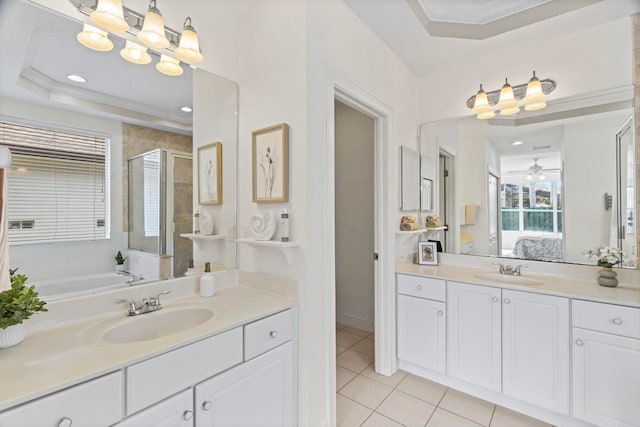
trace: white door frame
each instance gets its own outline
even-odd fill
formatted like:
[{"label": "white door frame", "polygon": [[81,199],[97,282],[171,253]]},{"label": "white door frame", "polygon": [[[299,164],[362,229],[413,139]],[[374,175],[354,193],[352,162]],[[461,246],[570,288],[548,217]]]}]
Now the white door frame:
[{"label": "white door frame", "polygon": [[[395,206],[391,201],[395,182],[390,175],[394,169],[390,159],[395,159],[397,154],[392,147],[393,110],[383,102],[337,74],[328,72],[325,103],[326,127],[325,174],[328,183],[324,203],[327,219],[324,239],[329,253],[324,266],[327,276],[325,316],[331,354],[335,354],[335,318],[336,310],[335,297],[336,293],[335,274],[335,115],[334,102],[337,100],[374,119],[375,150],[374,217],[375,229],[374,250],[379,254],[379,260],[375,264],[374,314],[375,318],[375,367],[377,372],[388,376],[396,371],[396,325],[394,232],[390,224]],[[335,418],[335,361],[331,360],[330,367],[331,413]]]}]

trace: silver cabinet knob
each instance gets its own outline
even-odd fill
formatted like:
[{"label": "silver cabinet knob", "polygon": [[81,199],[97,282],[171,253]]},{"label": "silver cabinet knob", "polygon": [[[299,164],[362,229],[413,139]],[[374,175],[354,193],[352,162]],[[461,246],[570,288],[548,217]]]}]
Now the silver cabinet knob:
[{"label": "silver cabinet knob", "polygon": [[437,311],[437,315],[441,317],[444,314],[442,310],[438,310],[440,311]]},{"label": "silver cabinet knob", "polygon": [[269,333],[269,336],[274,339],[277,338],[277,331],[274,330]]},{"label": "silver cabinet knob", "polygon": [[616,325],[621,325],[623,323],[621,319],[619,318],[615,318],[611,321]]},{"label": "silver cabinet knob", "polygon": [[499,298],[497,297],[492,297],[492,298],[491,300],[495,303],[499,302]]},{"label": "silver cabinet knob", "polygon": [[577,339],[575,343],[576,343],[577,346],[583,346],[584,344],[583,340],[579,339]]},{"label": "silver cabinet knob", "polygon": [[67,417],[62,417],[64,418],[61,418],[58,424],[58,427],[71,427],[73,422],[72,421],[71,419]]},{"label": "silver cabinet knob", "polygon": [[504,300],[505,305],[506,304],[510,304],[510,299],[506,298]]},{"label": "silver cabinet knob", "polygon": [[183,419],[187,421],[191,420],[193,417],[193,411],[189,410],[185,410],[183,413]]},{"label": "silver cabinet knob", "polygon": [[204,401],[202,404],[202,409],[205,411],[209,411],[212,407],[212,402],[210,401]]},{"label": "silver cabinet knob", "polygon": [[421,285],[417,285],[416,288],[419,292],[420,291],[423,289],[423,286]]}]

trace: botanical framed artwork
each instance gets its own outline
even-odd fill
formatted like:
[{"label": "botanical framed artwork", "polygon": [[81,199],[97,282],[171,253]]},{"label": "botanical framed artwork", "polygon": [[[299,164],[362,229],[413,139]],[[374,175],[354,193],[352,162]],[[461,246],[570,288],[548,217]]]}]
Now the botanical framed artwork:
[{"label": "botanical framed artwork", "polygon": [[252,132],[252,186],[253,202],[259,203],[280,202],[288,202],[288,124],[283,123],[260,129]]},{"label": "botanical framed artwork", "polygon": [[222,204],[222,142],[216,142],[198,147],[198,198],[199,204],[206,205]]},{"label": "botanical framed artwork", "polygon": [[438,262],[437,257],[437,242],[419,241],[418,244],[418,260],[419,264],[426,265],[437,265]]}]

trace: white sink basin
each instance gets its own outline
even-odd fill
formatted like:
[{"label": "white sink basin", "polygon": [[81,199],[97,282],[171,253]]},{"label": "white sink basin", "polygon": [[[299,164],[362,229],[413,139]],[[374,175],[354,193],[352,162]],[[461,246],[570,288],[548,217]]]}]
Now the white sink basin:
[{"label": "white sink basin", "polygon": [[103,339],[108,342],[115,343],[128,343],[146,341],[174,334],[199,325],[207,321],[213,316],[213,312],[204,308],[180,308],[182,309],[167,310],[165,309],[154,312],[128,318],[107,330],[103,335]]},{"label": "white sink basin", "polygon": [[478,273],[473,276],[479,279],[497,282],[510,284],[530,286],[538,286],[544,284],[541,281],[534,279],[526,277],[520,276],[504,275],[499,273]]}]

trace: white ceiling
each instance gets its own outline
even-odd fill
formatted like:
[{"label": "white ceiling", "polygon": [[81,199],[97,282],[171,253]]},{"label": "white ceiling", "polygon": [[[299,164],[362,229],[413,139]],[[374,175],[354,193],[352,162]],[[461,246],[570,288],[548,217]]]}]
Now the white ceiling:
[{"label": "white ceiling", "polygon": [[[551,42],[556,38],[640,12],[640,0],[602,0],[595,3],[591,0],[555,0],[532,7],[532,1],[518,0],[514,1],[498,0],[343,0],[352,10],[419,77],[439,72],[463,63],[469,64],[489,51],[497,51],[505,45],[521,44],[525,45],[535,39],[538,43]],[[470,39],[469,31],[465,30],[459,37],[440,37],[429,34],[419,12],[430,13],[430,7],[437,16],[457,22],[444,24],[453,29],[472,19],[473,11],[482,9],[482,16],[477,21],[493,19],[492,23],[500,23],[507,31],[482,40]],[[485,31],[480,28],[472,28],[471,33]],[[568,5],[578,9],[567,12]],[[512,5],[511,10],[504,9],[504,5]],[[514,23],[518,24],[516,28],[508,29]],[[547,17],[554,12],[557,16]],[[511,13],[521,13],[504,17]]]}]

